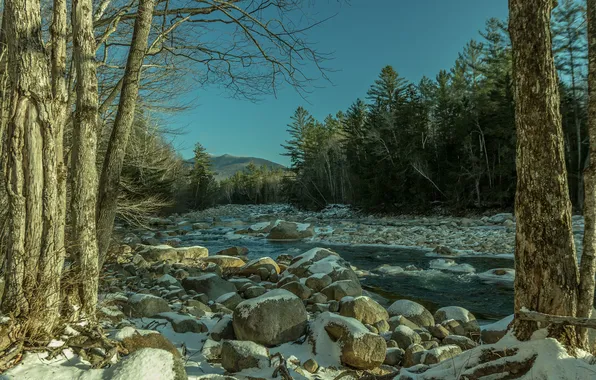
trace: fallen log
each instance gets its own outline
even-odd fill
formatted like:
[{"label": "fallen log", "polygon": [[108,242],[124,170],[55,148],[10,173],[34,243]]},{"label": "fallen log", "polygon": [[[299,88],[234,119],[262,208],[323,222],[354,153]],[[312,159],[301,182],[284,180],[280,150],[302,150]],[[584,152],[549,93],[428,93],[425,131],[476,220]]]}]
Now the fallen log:
[{"label": "fallen log", "polygon": [[517,317],[523,320],[532,321],[551,324],[566,324],[570,325],[596,329],[596,319],[575,317],[553,315],[532,311],[522,309],[518,312]]}]

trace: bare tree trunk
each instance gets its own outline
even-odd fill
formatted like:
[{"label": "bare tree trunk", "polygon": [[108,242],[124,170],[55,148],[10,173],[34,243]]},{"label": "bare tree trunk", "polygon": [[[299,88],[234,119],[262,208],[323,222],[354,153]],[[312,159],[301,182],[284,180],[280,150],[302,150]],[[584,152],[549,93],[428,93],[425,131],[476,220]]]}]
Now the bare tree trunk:
[{"label": "bare tree trunk", "polygon": [[[557,77],[553,61],[550,22],[553,0],[509,0],[510,21],[509,26],[513,50],[513,62],[517,140],[517,185],[515,209],[517,219],[515,261],[516,276],[515,283],[515,310],[517,317],[522,308],[547,314],[566,316],[575,316],[577,312],[578,274],[571,224],[571,205],[568,192]],[[554,324],[549,330],[551,336],[572,347],[578,345],[574,327]],[[516,318],[514,327],[517,338],[527,340],[538,327],[537,323]]]},{"label": "bare tree trunk", "polygon": [[135,114],[136,103],[138,95],[141,69],[148,42],[148,37],[151,26],[155,0],[140,0],[138,8],[138,15],[135,22],[131,46],[125,71],[118,109],[103,165],[99,187],[97,207],[97,231],[100,261],[98,262],[101,268],[108,250],[116,212],[121,172],[127,145]]},{"label": "bare tree trunk", "polygon": [[[589,63],[588,76],[588,92],[589,96],[588,111],[588,132],[590,144],[589,149],[589,163],[584,172],[584,184],[585,188],[583,213],[585,220],[583,250],[580,265],[580,286],[578,300],[578,317],[590,317],[594,301],[595,276],[596,228],[596,0],[587,0],[588,39],[588,52]],[[587,347],[587,333],[586,329],[580,329],[580,338],[583,344]]]},{"label": "bare tree trunk", "polygon": [[[9,201],[9,232],[5,290],[1,307],[4,313],[13,315],[24,322],[25,334],[32,336],[49,336],[56,325],[59,307],[58,303],[48,304],[45,298],[47,289],[55,289],[59,286],[60,276],[50,277],[42,270],[55,262],[56,255],[54,222],[56,207],[56,196],[57,164],[55,148],[55,132],[52,116],[52,96],[49,67],[43,41],[39,0],[6,0],[4,9],[5,27],[11,82],[11,104],[7,132],[6,184]],[[58,275],[62,268],[57,268]]]},{"label": "bare tree trunk", "polygon": [[96,164],[98,119],[98,88],[95,58],[95,41],[93,29],[92,0],[73,0],[72,14],[73,34],[73,59],[77,77],[76,86],[77,101],[73,129],[73,143],[71,170],[72,189],[71,212],[71,231],[74,244],[74,263],[76,286],[81,307],[82,317],[89,320],[95,320],[98,286],[99,264],[96,228],[96,202],[97,180]]}]

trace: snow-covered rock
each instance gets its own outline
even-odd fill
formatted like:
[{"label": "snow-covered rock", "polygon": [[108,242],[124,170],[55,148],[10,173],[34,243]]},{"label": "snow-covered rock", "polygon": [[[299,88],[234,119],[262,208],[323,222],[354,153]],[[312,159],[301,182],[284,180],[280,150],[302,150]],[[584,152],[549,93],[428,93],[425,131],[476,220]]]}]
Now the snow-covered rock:
[{"label": "snow-covered rock", "polygon": [[487,325],[481,326],[481,339],[483,343],[487,344],[491,344],[496,343],[502,338],[506,335],[508,328],[509,324],[514,320],[514,316],[513,314],[495,322]]},{"label": "snow-covered rock", "polygon": [[468,264],[457,264],[454,260],[450,259],[436,259],[430,261],[429,265],[431,269],[443,270],[458,273],[474,273],[475,269],[472,265]]},{"label": "snow-covered rock", "polygon": [[264,368],[269,366],[269,354],[267,349],[260,345],[250,341],[242,341],[228,340],[222,342],[221,349],[221,363],[224,369],[229,372],[239,372],[245,369],[258,368]]},{"label": "snow-covered rock", "polygon": [[286,241],[299,240],[310,237],[314,236],[314,226],[308,223],[304,224],[297,223],[293,222],[281,221],[277,221],[266,237],[270,240],[281,240]]},{"label": "snow-covered rock", "polygon": [[328,312],[323,312],[311,323],[309,336],[309,340],[313,347],[313,352],[317,357],[318,361],[324,365],[332,366],[341,363],[359,369],[374,369],[384,362],[386,354],[386,342],[381,336],[371,333],[363,324],[352,318],[344,317]]},{"label": "snow-covered rock", "polygon": [[407,349],[410,345],[415,344],[421,343],[422,340],[419,334],[411,328],[404,325],[400,325],[395,328],[391,335],[391,339],[397,342],[398,346],[402,349]]},{"label": "snow-covered rock", "polygon": [[343,280],[334,282],[320,291],[329,299],[339,301],[345,297],[357,297],[362,295],[362,289],[360,285],[359,281],[347,280]]},{"label": "snow-covered rock", "polygon": [[515,276],[515,270],[508,268],[495,268],[482,273],[479,273],[478,276],[481,280],[491,284],[498,284],[503,285],[509,287],[513,287]]},{"label": "snow-covered rock", "polygon": [[433,316],[425,307],[413,301],[403,299],[394,302],[387,310],[390,316],[396,316],[401,315],[405,317],[409,320],[421,327],[435,326],[435,324]]},{"label": "snow-covered rock", "polygon": [[477,337],[480,332],[480,328],[478,323],[474,315],[466,309],[461,307],[455,306],[449,306],[438,309],[434,316],[435,322],[440,323],[451,319],[457,321],[464,329],[467,335]]},{"label": "snow-covered rock", "polygon": [[355,298],[351,298],[347,297],[341,300],[339,313],[343,316],[355,318],[362,323],[373,325],[382,320],[386,322],[389,318],[388,312],[377,302],[368,296],[360,296]]},{"label": "snow-covered rock", "polygon": [[240,340],[249,340],[269,347],[296,340],[305,334],[307,325],[307,313],[302,300],[287,290],[281,289],[275,289],[261,296],[241,302],[234,311],[233,318],[233,326],[236,337]]},{"label": "snow-covered rock", "polygon": [[210,256],[202,259],[202,261],[207,262],[213,263],[219,266],[223,269],[230,268],[238,268],[243,267],[246,263],[241,258],[230,256],[222,255],[218,255]]}]

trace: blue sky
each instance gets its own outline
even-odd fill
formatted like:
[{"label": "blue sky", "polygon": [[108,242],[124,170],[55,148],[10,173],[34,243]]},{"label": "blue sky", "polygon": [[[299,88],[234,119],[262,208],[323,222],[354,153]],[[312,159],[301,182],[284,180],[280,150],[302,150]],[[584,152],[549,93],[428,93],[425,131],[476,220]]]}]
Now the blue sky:
[{"label": "blue sky", "polygon": [[291,88],[285,87],[274,96],[268,96],[258,102],[231,99],[220,89],[214,87],[198,88],[185,96],[193,101],[193,107],[167,118],[169,126],[180,130],[184,133],[173,138],[174,145],[185,158],[192,156],[192,149],[196,141],[203,143],[209,153],[260,157],[288,165],[287,158],[279,155],[284,151],[280,145],[288,138],[286,127],[295,109],[302,105],[318,119],[348,108],[358,97],[363,98],[383,66],[392,65],[400,75],[415,83],[424,75],[434,78],[439,70],[450,68],[467,41],[480,38],[478,31],[483,29],[486,20],[491,17],[505,19],[507,15],[507,0],[350,0],[348,5],[340,5],[334,0],[316,0],[315,9],[321,19],[337,13],[337,16],[309,32],[309,40],[317,44],[317,50],[333,53],[333,60],[325,64],[336,71],[329,74],[332,83],[320,80],[305,100]]}]

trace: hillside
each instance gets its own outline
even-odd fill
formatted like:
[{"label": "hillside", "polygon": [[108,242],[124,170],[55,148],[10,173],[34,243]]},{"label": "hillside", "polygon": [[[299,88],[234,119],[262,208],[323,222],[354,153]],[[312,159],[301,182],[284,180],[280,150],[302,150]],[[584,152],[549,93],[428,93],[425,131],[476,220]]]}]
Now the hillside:
[{"label": "hillside", "polygon": [[[262,158],[252,157],[242,157],[225,154],[220,156],[212,156],[211,160],[212,162],[212,168],[217,174],[215,178],[218,180],[222,180],[231,177],[237,172],[242,171],[251,162],[258,166],[266,165],[271,168],[286,168],[282,165]],[[186,161],[189,165],[193,163],[193,158]]]}]

